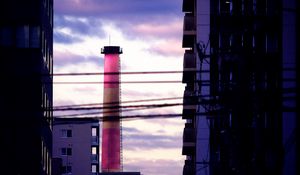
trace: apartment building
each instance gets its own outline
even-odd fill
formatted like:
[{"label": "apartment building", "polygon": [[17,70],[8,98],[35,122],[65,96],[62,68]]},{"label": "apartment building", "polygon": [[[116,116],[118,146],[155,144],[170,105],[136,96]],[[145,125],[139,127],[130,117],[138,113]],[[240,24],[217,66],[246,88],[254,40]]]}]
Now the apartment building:
[{"label": "apartment building", "polygon": [[91,118],[57,118],[54,120],[53,131],[53,158],[61,158],[62,164],[60,170],[61,174],[83,175],[95,175],[99,173],[99,153],[100,155],[99,146],[100,133],[99,128],[99,120]]},{"label": "apartment building", "polygon": [[298,33],[299,26],[298,19],[299,3],[294,0],[276,0],[272,1],[262,0],[183,0],[182,10],[185,14],[183,24],[183,34],[182,47],[186,49],[184,56],[184,64],[183,83],[187,83],[184,95],[183,119],[186,119],[183,138],[183,148],[182,153],[187,156],[182,174],[296,174],[297,169],[296,162],[298,150],[296,144],[296,131],[299,126],[296,109],[298,102],[296,98],[299,84],[297,80],[299,62],[296,59],[299,54]]},{"label": "apartment building", "polygon": [[4,0],[0,2],[0,79],[1,83],[0,102],[0,125],[1,147],[3,150],[1,156],[1,174],[12,174],[51,175],[52,141],[52,100],[53,96],[52,89],[53,55],[53,0]]}]

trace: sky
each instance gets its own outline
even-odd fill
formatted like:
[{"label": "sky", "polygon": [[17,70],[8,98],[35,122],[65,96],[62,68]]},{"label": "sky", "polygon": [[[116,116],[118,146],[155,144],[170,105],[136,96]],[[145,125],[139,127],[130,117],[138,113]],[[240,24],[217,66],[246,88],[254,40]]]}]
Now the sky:
[{"label": "sky", "polygon": [[[181,10],[182,0],[81,0],[54,0],[54,73],[74,73],[103,72],[104,55],[99,52],[104,46],[113,45],[120,46],[123,50],[121,57],[121,71],[125,72],[146,71],[182,71],[184,50],[181,48],[183,17]],[[145,175],[159,174],[164,175],[181,175],[185,157],[181,155],[182,143],[182,134],[185,122],[180,117],[175,118],[164,118],[148,119],[126,120],[122,122],[123,171],[138,171]],[[103,103],[103,84],[54,84],[54,106],[97,103]],[[183,83],[161,83],[157,84],[121,84],[121,100],[125,101],[179,97],[183,96],[184,87]],[[168,81],[173,80],[179,82],[182,78],[182,74],[144,74],[140,75],[121,75],[121,81]],[[182,113],[182,106],[124,112],[121,115],[138,115],[178,113]],[[54,76],[54,82],[64,82],[68,81],[77,82],[103,82],[103,75],[95,76]],[[136,104],[144,104],[181,103],[182,99],[175,100],[145,102]]]}]

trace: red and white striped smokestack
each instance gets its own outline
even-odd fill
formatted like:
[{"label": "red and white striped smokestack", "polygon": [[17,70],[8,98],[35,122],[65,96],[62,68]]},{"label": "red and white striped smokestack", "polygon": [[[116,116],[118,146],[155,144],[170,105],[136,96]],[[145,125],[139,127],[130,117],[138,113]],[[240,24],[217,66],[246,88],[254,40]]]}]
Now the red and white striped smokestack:
[{"label": "red and white striped smokestack", "polygon": [[[108,108],[103,111],[102,136],[102,164],[101,166],[102,172],[121,172],[121,161],[120,156],[121,152],[121,145],[120,140],[121,142],[120,118],[120,110],[112,108]],[[104,96],[103,103],[107,106],[120,106],[120,73],[119,75],[120,69],[120,59],[119,55],[122,54],[122,49],[118,46],[105,46],[101,51],[102,54],[105,54],[104,59]],[[113,72],[118,74],[108,74]]]}]

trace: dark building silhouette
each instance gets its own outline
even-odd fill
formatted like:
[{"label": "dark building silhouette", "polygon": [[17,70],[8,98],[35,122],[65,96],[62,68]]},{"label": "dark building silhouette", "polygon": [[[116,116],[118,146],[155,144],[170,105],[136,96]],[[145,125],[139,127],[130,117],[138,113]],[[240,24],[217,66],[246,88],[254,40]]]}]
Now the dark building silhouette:
[{"label": "dark building silhouette", "polygon": [[36,175],[40,174],[47,175],[51,174],[52,133],[52,95],[52,78],[49,74],[53,71],[53,6],[53,0],[5,0],[0,2],[0,79],[1,83],[0,100],[0,114],[1,154],[1,162],[0,174],[22,175],[25,174]]},{"label": "dark building silhouette", "polygon": [[[183,117],[187,122],[184,130],[183,143],[183,154],[188,156],[182,174],[209,174],[213,175],[226,174],[258,175],[263,174],[298,174],[299,169],[296,164],[299,153],[296,131],[299,127],[299,114],[296,110],[299,102],[299,95],[297,89],[299,89],[299,41],[299,2],[294,0],[183,0],[183,12],[185,12],[182,46],[187,49],[184,56],[184,71],[197,70],[197,72],[184,72],[182,82],[187,84],[184,96]],[[209,137],[208,146],[204,146],[203,136]],[[209,147],[209,154],[205,159],[202,152]],[[208,125],[209,133],[205,133]]]}]

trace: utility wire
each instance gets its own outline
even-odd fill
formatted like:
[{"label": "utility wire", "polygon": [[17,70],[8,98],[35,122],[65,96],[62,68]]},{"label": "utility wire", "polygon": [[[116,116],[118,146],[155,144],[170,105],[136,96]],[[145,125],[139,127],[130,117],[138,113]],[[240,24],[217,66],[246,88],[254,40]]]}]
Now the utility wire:
[{"label": "utility wire", "polygon": [[[179,113],[176,114],[160,114],[142,115],[137,115],[115,116],[111,116],[107,117],[99,116],[86,117],[86,118],[96,119],[100,121],[117,121],[123,119],[121,120],[138,119],[146,119],[163,118],[169,118],[180,117],[183,115]],[[54,121],[57,118],[62,118],[67,119],[67,117],[54,116]],[[85,117],[81,117],[81,118],[85,118]]]},{"label": "utility wire", "polygon": [[[169,114],[155,114],[137,115],[132,115],[108,116],[105,117],[101,116],[82,117],[77,117],[80,118],[85,118],[96,119],[100,121],[115,121],[124,120],[141,119],[147,119],[164,118],[169,118],[182,117],[182,114],[180,113],[173,113]],[[205,112],[198,112],[194,114],[201,117],[207,117],[207,113]],[[68,117],[53,116],[54,120],[57,119],[61,118],[63,119],[67,119]]]},{"label": "utility wire", "polygon": [[[168,97],[170,98],[166,98],[148,99],[139,100],[125,101],[117,102],[99,103],[81,104],[70,105],[56,106],[52,107],[54,111],[55,110],[59,110],[70,109],[74,109],[72,108],[78,109],[82,108],[83,109],[87,109],[90,106],[102,109],[105,105],[106,106],[110,108],[120,108],[124,107],[119,104],[133,103],[142,102],[146,102],[161,101],[170,100],[183,99],[183,97]],[[181,105],[184,103],[160,103],[162,104],[153,103],[151,104],[137,105],[129,105],[130,108],[131,107],[144,107],[155,106],[168,105],[181,104]],[[209,102],[209,99],[204,99],[211,97],[208,95],[200,95],[198,96],[187,96],[186,99],[196,99],[201,98],[201,101],[204,102],[206,101]],[[189,105],[187,104],[190,104],[185,102],[184,104]],[[199,104],[196,102],[192,104]],[[107,106],[109,105],[115,105],[113,106]],[[87,106],[89,106],[88,107],[84,107]],[[128,106],[124,106],[127,107],[129,107]]]},{"label": "utility wire", "polygon": [[101,105],[116,104],[132,103],[141,102],[146,102],[157,101],[172,100],[179,99],[183,99],[183,97],[169,97],[165,98],[161,98],[149,99],[137,100],[121,101],[112,102],[102,103],[97,103],[81,104],[67,105],[59,106],[55,106],[52,108],[63,108],[68,107],[85,106]]},{"label": "utility wire", "polygon": [[[144,110],[158,108],[167,107],[169,106],[163,106],[159,107],[142,107],[134,109],[128,109],[120,110],[116,109],[118,110],[102,111],[101,114],[106,114],[118,112],[127,112],[140,110]],[[100,113],[99,111],[97,112],[93,112],[81,113],[71,114],[59,115],[59,117],[67,117],[76,116],[80,116],[95,115]]]},{"label": "utility wire", "polygon": [[[121,81],[123,82],[119,81],[115,81],[103,82],[104,81],[100,82],[101,81],[97,82],[49,82],[51,83],[59,85],[60,84],[147,84],[151,83],[149,84],[164,83],[182,83],[182,81]],[[47,82],[46,82],[44,83],[49,83]]]},{"label": "utility wire", "polygon": [[[181,83],[184,81],[174,80],[168,80],[154,81],[148,80],[150,81],[105,81],[89,82],[85,81],[77,82],[66,81],[50,82],[42,82],[45,83],[52,83],[57,85],[66,84],[156,84],[160,83],[164,84],[169,83]],[[210,86],[210,81],[208,80],[194,80],[190,82],[201,84],[199,85],[203,86]]]},{"label": "utility wire", "polygon": [[204,73],[208,73],[211,71],[207,70],[198,71],[196,70],[187,70],[183,71],[143,71],[125,72],[121,72],[123,71],[117,72],[108,72],[104,73],[98,72],[80,73],[63,73],[45,74],[42,75],[46,76],[83,76],[100,75],[116,75],[120,74],[125,75],[125,74],[127,75],[144,74],[175,74],[187,72]]},{"label": "utility wire", "polygon": [[[92,115],[102,113],[100,114],[105,114],[117,112],[126,112],[133,111],[150,109],[157,108],[170,107],[182,105],[196,105],[199,103],[189,103],[191,104],[185,103],[186,104],[180,103],[173,103],[169,104],[160,104],[142,105],[136,105],[124,106],[126,107],[124,110],[117,106],[109,106],[110,109],[114,109],[112,110],[101,111],[95,112],[79,113],[71,114],[59,115],[59,117],[64,117],[79,116]],[[106,107],[93,107],[91,108],[65,108],[57,110],[58,111],[67,111],[72,110],[70,111],[76,110],[74,111],[83,110],[99,110],[104,108]],[[212,115],[208,113],[216,110],[214,110],[206,109],[206,115]]]},{"label": "utility wire", "polygon": [[183,103],[166,103],[164,104],[154,104],[138,105],[132,105],[122,106],[118,105],[110,106],[94,107],[77,107],[61,108],[54,108],[50,111],[69,111],[86,110],[91,110],[108,109],[116,109],[129,108],[146,107],[167,107],[174,106],[183,105]]}]

